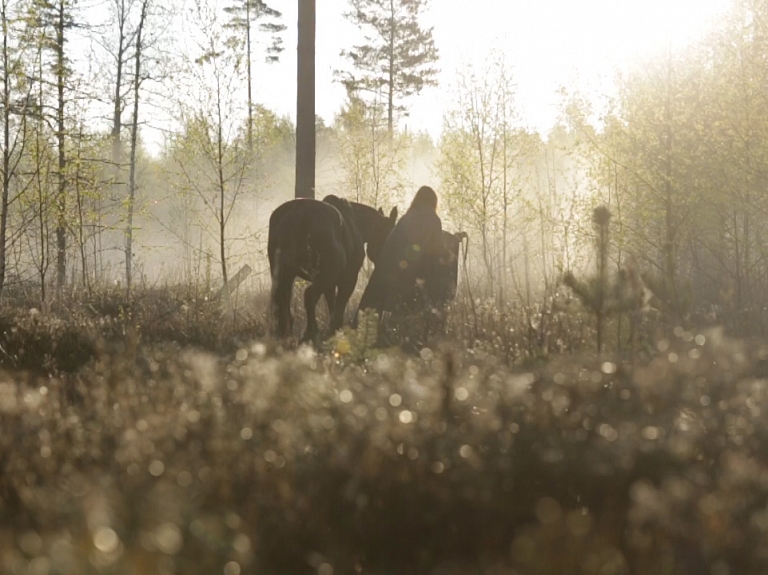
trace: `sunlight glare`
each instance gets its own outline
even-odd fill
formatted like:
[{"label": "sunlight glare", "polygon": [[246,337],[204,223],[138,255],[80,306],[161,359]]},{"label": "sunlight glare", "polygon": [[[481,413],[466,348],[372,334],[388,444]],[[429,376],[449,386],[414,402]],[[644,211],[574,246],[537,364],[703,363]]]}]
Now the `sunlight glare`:
[{"label": "sunlight glare", "polygon": [[439,132],[444,111],[450,104],[449,86],[454,82],[456,70],[469,62],[481,66],[493,49],[502,52],[515,75],[523,123],[545,133],[554,123],[558,113],[558,88],[575,83],[580,87],[604,91],[614,78],[615,71],[669,47],[679,49],[703,35],[730,4],[730,0],[523,0],[512,2],[500,0],[477,0],[471,12],[449,2],[433,2],[430,15],[436,40],[441,51],[441,82],[439,104],[430,98],[415,99],[409,123],[416,129],[420,125],[434,135]]}]

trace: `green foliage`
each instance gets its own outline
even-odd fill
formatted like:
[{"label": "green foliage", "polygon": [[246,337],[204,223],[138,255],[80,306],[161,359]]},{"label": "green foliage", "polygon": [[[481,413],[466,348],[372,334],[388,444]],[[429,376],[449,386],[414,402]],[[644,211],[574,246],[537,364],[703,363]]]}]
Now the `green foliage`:
[{"label": "green foliage", "polygon": [[378,313],[374,310],[360,310],[358,318],[358,327],[354,329],[350,328],[345,328],[330,338],[329,343],[329,349],[341,361],[345,363],[358,363],[374,359],[385,351],[377,347],[379,336],[379,322]]},{"label": "green foliage", "polygon": [[[436,168],[441,181],[441,190],[450,220],[479,239],[480,254],[492,295],[497,283],[501,289],[505,282],[508,265],[507,249],[513,234],[512,226],[522,227],[520,214],[524,206],[523,189],[530,183],[531,165],[539,143],[537,137],[521,126],[517,112],[513,79],[504,60],[499,58],[482,70],[470,68],[460,75],[454,105],[445,117],[443,131],[439,144],[439,157]],[[516,213],[515,224],[510,223]]]},{"label": "green foliage", "polygon": [[617,94],[599,114],[580,96],[571,94],[567,106],[569,119],[590,163],[589,177],[595,182],[597,200],[609,204],[616,217],[615,249],[619,261],[632,254],[668,322],[687,322],[717,313],[718,319],[743,333],[761,333],[766,325],[765,304],[768,294],[763,287],[765,219],[755,215],[767,211],[762,190],[768,164],[768,117],[759,94],[764,89],[766,42],[765,1],[736,1],[706,37],[684,49],[657,55],[617,78]]},{"label": "green foliage", "polygon": [[362,98],[350,96],[345,106],[335,119],[334,138],[343,175],[341,185],[345,196],[356,201],[375,206],[403,205],[405,193],[404,173],[406,166],[407,155],[411,144],[409,135],[399,131],[389,132],[384,121],[384,111],[379,104],[368,105]]},{"label": "green foliage", "polygon": [[286,150],[294,146],[295,132],[295,128],[288,116],[279,116],[273,111],[260,104],[254,107],[253,119],[254,145],[257,154],[264,156],[277,149],[282,150]]},{"label": "green foliage", "polygon": [[[50,69],[55,78],[69,78],[72,73],[70,65],[70,56],[63,43],[69,36],[69,31],[79,26],[76,11],[78,7],[78,0],[33,0],[25,3],[26,11],[24,18],[27,28],[26,33],[30,39],[34,38],[42,48],[51,54],[52,58]],[[61,42],[56,36],[61,33]],[[63,63],[63,68],[59,68]]]}]

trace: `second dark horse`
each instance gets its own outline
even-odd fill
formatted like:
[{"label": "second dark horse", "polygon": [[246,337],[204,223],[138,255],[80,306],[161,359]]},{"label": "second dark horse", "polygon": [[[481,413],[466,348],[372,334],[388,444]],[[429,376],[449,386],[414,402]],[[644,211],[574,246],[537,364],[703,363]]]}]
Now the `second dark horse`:
[{"label": "second dark horse", "polygon": [[393,208],[388,218],[382,210],[329,195],[321,201],[310,199],[297,199],[286,202],[275,209],[270,218],[268,242],[268,254],[272,279],[272,303],[277,323],[275,332],[278,337],[288,337],[292,328],[290,305],[295,278],[299,277],[311,283],[303,292],[308,325],[301,341],[316,343],[318,331],[315,309],[320,297],[324,295],[329,309],[331,333],[342,326],[346,305],[355,288],[359,272],[364,260],[366,251],[370,260],[376,263],[382,247],[397,220],[397,208]]}]

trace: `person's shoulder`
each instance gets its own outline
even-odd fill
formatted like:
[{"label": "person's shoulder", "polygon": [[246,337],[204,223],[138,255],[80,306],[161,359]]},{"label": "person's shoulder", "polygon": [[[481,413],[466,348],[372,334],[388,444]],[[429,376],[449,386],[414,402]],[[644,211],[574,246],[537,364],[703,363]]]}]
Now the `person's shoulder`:
[{"label": "person's shoulder", "polygon": [[439,218],[436,212],[432,209],[428,207],[420,206],[409,209],[403,217],[405,217],[410,214],[415,217],[422,217]]}]

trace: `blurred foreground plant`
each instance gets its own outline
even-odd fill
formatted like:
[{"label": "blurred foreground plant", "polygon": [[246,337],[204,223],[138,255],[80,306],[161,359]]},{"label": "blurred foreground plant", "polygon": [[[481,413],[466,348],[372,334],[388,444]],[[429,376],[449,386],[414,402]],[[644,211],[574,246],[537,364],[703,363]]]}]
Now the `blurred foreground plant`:
[{"label": "blurred foreground plant", "polygon": [[768,346],[729,341],[719,332],[679,331],[673,340],[658,342],[658,353],[647,362],[633,364],[571,356],[555,357],[535,370],[512,370],[495,356],[476,349],[446,356],[426,351],[417,357],[378,352],[355,364],[306,349],[274,356],[263,343],[244,346],[225,358],[167,343],[106,353],[73,376],[41,378],[8,370],[0,374],[0,569],[8,574],[125,572],[232,573],[403,573],[638,574],[763,573],[767,571],[768,425],[768,390],[763,379]]}]

